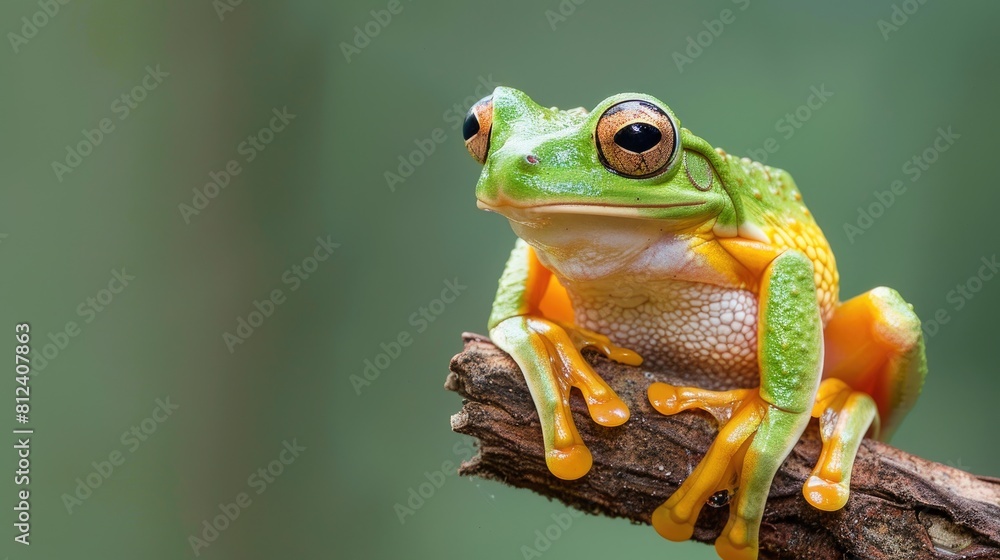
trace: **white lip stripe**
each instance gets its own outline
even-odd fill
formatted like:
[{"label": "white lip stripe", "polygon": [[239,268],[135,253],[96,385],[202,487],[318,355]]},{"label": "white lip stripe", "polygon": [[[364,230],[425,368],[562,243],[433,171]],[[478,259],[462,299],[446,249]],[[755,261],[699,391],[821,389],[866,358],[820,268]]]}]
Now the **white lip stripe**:
[{"label": "white lip stripe", "polygon": [[544,214],[580,214],[622,217],[642,217],[639,210],[646,209],[663,209],[702,205],[702,202],[683,203],[670,205],[641,205],[632,207],[594,204],[554,204],[525,207],[505,206],[494,206],[477,199],[477,205],[480,209],[503,213],[500,208],[506,208],[516,212]]}]

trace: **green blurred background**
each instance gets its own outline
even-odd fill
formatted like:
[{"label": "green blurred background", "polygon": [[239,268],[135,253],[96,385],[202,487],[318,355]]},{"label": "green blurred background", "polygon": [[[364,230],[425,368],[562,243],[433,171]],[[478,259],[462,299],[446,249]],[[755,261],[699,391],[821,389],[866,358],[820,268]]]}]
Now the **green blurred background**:
[{"label": "green blurred background", "polygon": [[[590,107],[617,91],[646,91],[668,102],[689,129],[733,153],[746,154],[774,137],[780,149],[767,162],[791,170],[837,254],[845,297],[881,284],[896,287],[927,319],[942,308],[949,319],[929,341],[930,374],[924,394],[893,442],[911,452],[985,475],[1000,475],[994,409],[1000,383],[996,363],[1000,282],[985,282],[971,300],[951,294],[998,251],[996,170],[997,2],[901,2],[895,30],[891,2],[823,4],[794,2],[534,2],[400,3],[388,24],[370,23],[390,2],[152,2],[73,0],[45,19],[36,0],[15,0],[0,6],[6,45],[1,49],[0,230],[0,327],[10,333],[5,352],[14,354],[13,324],[30,321],[37,351],[58,340],[32,379],[31,547],[15,545],[10,525],[3,555],[12,559],[196,557],[189,539],[243,491],[252,501],[199,555],[205,558],[519,558],[564,507],[527,491],[451,476],[402,523],[397,510],[441,463],[469,457],[469,441],[448,429],[461,401],[441,387],[463,330],[483,331],[497,279],[514,238],[505,220],[476,210],[472,191],[480,168],[463,149],[458,123],[467,105],[497,83],[518,87],[546,106]],[[649,528],[590,516],[578,519],[542,555],[551,560],[604,557],[715,558],[709,546],[666,543]],[[404,330],[414,339],[374,382],[357,390],[349,380]],[[277,288],[282,302],[232,353],[222,338]],[[961,137],[913,182],[902,166],[932,144],[941,126]],[[107,117],[114,126],[77,166],[57,176],[53,166]],[[860,234],[844,232],[897,178],[909,188]],[[389,186],[385,174],[432,136],[445,140],[403,182]],[[232,159],[241,171],[195,215],[180,211]],[[823,85],[832,95],[788,138],[779,121]],[[455,278],[468,289],[425,324],[410,320]],[[239,147],[284,108],[295,117],[260,151]],[[304,449],[262,491],[259,474],[293,439]],[[326,237],[340,246],[296,285],[290,276]],[[122,266],[134,278],[119,294],[100,293]],[[150,419],[159,398],[179,407],[160,424]],[[121,436],[134,426],[156,430],[137,446]],[[168,74],[152,89],[141,88],[148,65]],[[12,523],[13,475],[7,473],[2,502]],[[117,451],[124,462],[106,477],[94,473]],[[125,114],[120,96],[137,88],[138,103]],[[25,18],[46,22],[21,41]],[[16,459],[10,447],[1,462],[12,474]],[[61,336],[68,320],[77,323],[76,337]],[[76,479],[101,483],[89,496]],[[378,32],[366,45],[354,27]],[[87,496],[67,508],[67,495]],[[691,57],[680,68],[674,53]]]}]

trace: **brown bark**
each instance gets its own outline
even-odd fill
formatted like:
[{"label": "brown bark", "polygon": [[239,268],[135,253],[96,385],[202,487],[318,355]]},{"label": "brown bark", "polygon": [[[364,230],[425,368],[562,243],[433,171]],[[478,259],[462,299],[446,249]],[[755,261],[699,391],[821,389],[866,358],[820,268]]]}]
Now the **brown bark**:
[{"label": "brown bark", "polygon": [[[677,377],[613,363],[599,354],[586,351],[585,356],[631,408],[632,418],[620,428],[604,428],[590,420],[582,397],[573,395],[572,406],[576,425],[594,455],[593,470],[576,482],[556,479],[546,469],[537,414],[521,373],[512,359],[483,336],[464,334],[465,350],[453,359],[446,387],[464,397],[463,408],[451,418],[453,430],[479,438],[480,453],[460,467],[461,474],[498,480],[516,487],[526,488],[584,511],[649,524],[651,512],[673,492],[697,464],[716,435],[717,427],[712,417],[699,411],[664,417],[651,408],[645,391],[653,380],[678,383]],[[814,509],[803,498],[801,489],[816,460],[821,445],[814,422],[774,478],[760,535],[761,558],[828,560],[849,558],[870,559],[911,559],[1000,558],[1000,480],[980,477],[917,457],[869,438],[863,442],[854,467],[851,498],[844,509],[830,514]],[[728,507],[704,507],[692,538],[711,544],[727,521]]]}]

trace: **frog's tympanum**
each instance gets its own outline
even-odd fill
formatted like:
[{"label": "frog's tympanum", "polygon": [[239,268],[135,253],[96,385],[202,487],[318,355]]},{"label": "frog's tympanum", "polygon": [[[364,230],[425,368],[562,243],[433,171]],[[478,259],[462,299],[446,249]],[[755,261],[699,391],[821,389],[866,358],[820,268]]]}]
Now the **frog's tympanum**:
[{"label": "frog's tympanum", "polygon": [[548,468],[559,479],[576,479],[588,473],[593,459],[575,426],[568,406],[571,387],[581,391],[594,422],[615,427],[629,420],[629,408],[579,354],[587,345],[620,363],[676,372],[691,387],[652,383],[647,394],[653,408],[667,416],[697,407],[716,417],[721,429],[710,450],[677,491],[652,514],[652,525],[667,540],[689,540],[701,509],[713,495],[726,489],[732,497],[728,523],[714,545],[724,560],[757,558],[759,526],[773,476],[812,418],[818,418],[824,447],[803,489],[804,498],[819,510],[835,511],[848,500],[852,464],[863,436],[888,437],[917,398],[926,369],[919,319],[896,291],[882,286],[843,302],[838,297],[838,272],[829,246],[788,172],[727,154],[683,127],[669,108],[653,96],[629,93],[612,96],[591,110],[543,108],[519,91],[501,86],[471,109],[462,129],[469,152],[484,166],[475,191],[479,207],[507,217],[518,238],[502,276],[488,325],[491,338],[518,363],[537,407]]}]

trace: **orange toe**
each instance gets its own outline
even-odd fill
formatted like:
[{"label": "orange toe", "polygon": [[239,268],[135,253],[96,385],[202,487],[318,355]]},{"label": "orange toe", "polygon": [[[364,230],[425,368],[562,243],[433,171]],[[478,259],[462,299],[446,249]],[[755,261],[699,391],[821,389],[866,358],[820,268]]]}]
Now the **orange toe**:
[{"label": "orange toe", "polygon": [[612,394],[610,398],[604,402],[588,402],[588,409],[593,420],[602,426],[613,427],[624,424],[630,418],[630,411],[623,401],[616,396]]},{"label": "orange toe", "polygon": [[661,505],[653,513],[651,522],[655,530],[665,539],[675,542],[682,542],[690,539],[693,534],[694,528],[694,519],[680,520],[675,517],[673,510],[665,505]]},{"label": "orange toe", "polygon": [[810,504],[819,509],[825,511],[837,511],[845,506],[849,497],[849,490],[844,484],[829,482],[815,475],[811,475],[803,487],[803,493],[806,499]]},{"label": "orange toe", "polygon": [[660,413],[666,415],[671,415],[675,414],[681,410],[679,403],[677,388],[672,385],[665,383],[658,382],[653,384],[647,389],[648,398],[652,406]]},{"label": "orange toe", "polygon": [[546,454],[546,462],[549,469],[556,477],[566,480],[575,480],[585,475],[592,468],[593,459],[589,449],[584,445],[577,444],[561,449],[553,449]]}]

